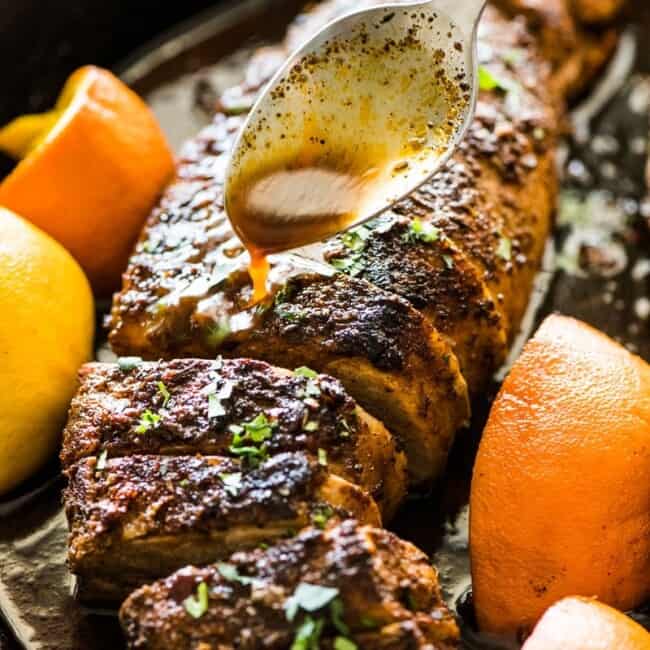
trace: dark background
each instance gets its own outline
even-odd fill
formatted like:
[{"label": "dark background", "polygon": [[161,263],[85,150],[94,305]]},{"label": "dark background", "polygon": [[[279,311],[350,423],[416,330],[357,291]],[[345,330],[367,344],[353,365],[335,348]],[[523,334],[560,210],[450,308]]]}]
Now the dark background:
[{"label": "dark background", "polygon": [[0,0],[0,124],[26,110],[42,110],[51,106],[66,75],[80,65],[91,63],[107,66],[115,64],[146,41],[181,21],[213,5],[220,4],[219,0]]}]

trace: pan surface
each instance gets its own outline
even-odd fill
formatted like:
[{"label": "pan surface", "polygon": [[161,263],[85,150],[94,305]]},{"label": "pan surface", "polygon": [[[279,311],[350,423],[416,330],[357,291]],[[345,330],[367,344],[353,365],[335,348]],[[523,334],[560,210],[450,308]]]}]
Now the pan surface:
[{"label": "pan surface", "polygon": [[[650,203],[643,170],[647,161],[650,102],[650,50],[646,47],[650,28],[650,8],[638,1],[615,58],[597,86],[571,111],[575,134],[563,151],[564,179],[555,238],[549,244],[522,332],[510,358],[515,358],[524,342],[546,314],[557,311],[585,320],[625,344],[630,349],[650,361]],[[82,609],[72,596],[73,583],[65,565],[67,527],[61,505],[62,482],[58,466],[52,465],[17,493],[0,502],[0,608],[5,626],[0,625],[0,650],[17,648],[71,650],[120,650],[124,645],[114,613]],[[280,40],[288,22],[300,10],[301,0],[242,0],[208,13],[175,29],[172,33],[140,50],[118,69],[118,73],[150,102],[175,148],[210,120],[210,107],[221,91],[240,80],[248,52],[257,44]],[[466,648],[498,648],[474,633],[472,624],[467,534],[467,506],[471,469],[484,418],[498,387],[497,380],[476,409],[472,429],[460,435],[454,447],[447,477],[430,495],[412,498],[390,528],[420,546],[438,566],[446,598],[459,611]],[[111,360],[103,332],[98,333],[98,359]],[[650,627],[650,611],[633,612],[637,620]],[[101,305],[98,323],[108,307]]]}]

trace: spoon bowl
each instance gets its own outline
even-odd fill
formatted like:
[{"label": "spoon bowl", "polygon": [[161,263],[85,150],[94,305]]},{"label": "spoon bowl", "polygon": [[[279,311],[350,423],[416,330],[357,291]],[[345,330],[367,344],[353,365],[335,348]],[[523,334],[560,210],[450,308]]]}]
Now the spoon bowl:
[{"label": "spoon bowl", "polygon": [[226,176],[226,208],[236,233],[253,254],[267,254],[310,244],[369,220],[426,182],[448,160],[473,117],[477,91],[476,30],[486,0],[435,0],[386,4],[354,12],[326,25],[317,35],[297,49],[267,86],[251,111],[236,142]]}]

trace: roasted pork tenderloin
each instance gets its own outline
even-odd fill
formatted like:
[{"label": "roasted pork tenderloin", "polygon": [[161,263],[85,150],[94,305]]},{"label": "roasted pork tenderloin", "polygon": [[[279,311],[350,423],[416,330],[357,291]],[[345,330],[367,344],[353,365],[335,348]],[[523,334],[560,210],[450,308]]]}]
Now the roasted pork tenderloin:
[{"label": "roasted pork tenderloin", "polygon": [[121,608],[120,617],[130,648],[142,650],[196,650],[245,648],[249,650],[284,650],[294,648],[389,650],[447,650],[457,647],[459,634],[455,621],[442,600],[436,573],[425,554],[386,531],[347,521],[323,531],[312,529],[268,549],[235,554],[226,562],[202,568],[188,567],[131,595]]},{"label": "roasted pork tenderloin", "polygon": [[68,484],[64,497],[70,532],[68,560],[71,571],[78,576],[78,594],[83,601],[118,602],[137,586],[165,575],[189,563],[203,564],[226,557],[236,550],[256,547],[291,535],[315,522],[323,523],[334,517],[352,516],[372,525],[382,525],[379,510],[370,496],[356,485],[331,474],[317,461],[302,453],[281,453],[251,469],[244,469],[241,462],[222,457],[202,456],[152,456],[136,455],[111,459],[101,464],[93,457],[79,462],[67,470]]},{"label": "roasted pork tenderloin", "polygon": [[[126,359],[119,364],[89,363],[80,370],[80,388],[72,402],[60,456],[65,468],[86,457],[114,457],[138,455],[190,455],[199,454],[243,459],[247,457],[270,456],[285,452],[304,452],[315,458],[326,459],[329,472],[358,485],[376,500],[386,521],[390,519],[406,492],[405,458],[384,426],[355,403],[337,380],[304,367],[291,371],[275,368],[265,363],[248,359],[218,360],[183,359],[170,362],[148,362]],[[259,443],[247,441],[247,431],[262,438]]]},{"label": "roasted pork tenderloin", "polygon": [[[427,483],[441,474],[455,431],[469,420],[468,393],[479,394],[503,360],[521,321],[551,226],[557,192],[554,156],[566,95],[586,82],[611,51],[616,35],[605,28],[586,32],[573,17],[568,1],[503,0],[498,7],[488,7],[481,24],[479,49],[484,80],[475,121],[449,167],[391,212],[323,247],[314,247],[302,256],[282,255],[273,259],[272,294],[266,302],[250,309],[251,288],[247,272],[247,255],[233,234],[223,210],[223,178],[232,141],[243,118],[228,115],[229,97],[248,102],[279,65],[289,49],[338,13],[359,7],[359,2],[340,0],[321,4],[294,24],[284,45],[264,49],[254,57],[242,85],[225,96],[215,121],[184,147],[176,176],[147,222],[113,304],[110,340],[116,352],[151,358],[249,356],[287,367],[306,365],[339,378],[358,403],[384,422],[405,447],[412,484]],[[565,45],[572,56],[556,55]]]},{"label": "roasted pork tenderloin", "polygon": [[352,516],[368,524],[382,525],[382,513],[390,518],[406,491],[405,458],[386,429],[353,402],[338,381],[303,367],[292,373],[252,360],[185,360],[149,363],[125,358],[118,364],[89,364],[82,369],[80,389],[71,406],[61,457],[68,483],[63,497],[70,527],[69,566],[79,579],[79,593],[83,600],[118,601],[139,584],[158,578],[188,563],[207,563],[226,556],[235,550],[267,544],[310,525],[324,525],[331,519]]}]

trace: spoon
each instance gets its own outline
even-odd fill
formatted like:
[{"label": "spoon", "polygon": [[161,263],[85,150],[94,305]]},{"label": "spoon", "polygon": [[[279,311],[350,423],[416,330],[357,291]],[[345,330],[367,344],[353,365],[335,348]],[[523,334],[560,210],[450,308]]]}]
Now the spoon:
[{"label": "spoon", "polygon": [[225,203],[233,228],[250,252],[255,300],[265,296],[267,255],[311,244],[371,219],[422,185],[446,163],[472,120],[477,96],[477,25],[486,0],[433,0],[385,4],[357,11],[332,22],[294,52],[258,98],[237,139],[226,174]]}]

